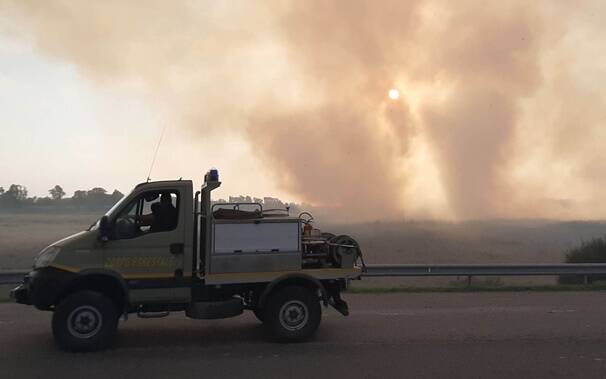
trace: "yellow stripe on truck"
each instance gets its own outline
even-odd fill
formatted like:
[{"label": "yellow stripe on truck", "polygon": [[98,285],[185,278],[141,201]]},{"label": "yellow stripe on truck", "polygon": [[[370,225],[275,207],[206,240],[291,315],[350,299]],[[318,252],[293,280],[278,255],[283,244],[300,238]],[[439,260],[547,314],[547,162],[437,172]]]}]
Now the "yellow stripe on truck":
[{"label": "yellow stripe on truck", "polygon": [[[115,272],[120,275],[125,279],[154,279],[173,278],[175,273],[169,272],[170,273],[136,274],[123,274],[119,272]],[[73,273],[77,273],[81,271],[80,269],[73,267],[54,263],[48,266],[61,270]],[[183,276],[183,278],[190,277],[190,275],[186,275],[188,276]]]},{"label": "yellow stripe on truck", "polygon": [[51,267],[52,267],[57,269],[74,273],[76,273],[80,271],[79,269],[74,267],[68,266],[63,265],[55,263],[53,263],[48,266]]}]

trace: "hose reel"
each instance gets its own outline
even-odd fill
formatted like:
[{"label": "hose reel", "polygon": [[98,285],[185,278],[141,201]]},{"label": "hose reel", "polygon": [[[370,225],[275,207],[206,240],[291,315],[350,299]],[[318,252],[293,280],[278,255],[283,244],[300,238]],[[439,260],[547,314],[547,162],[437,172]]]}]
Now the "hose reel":
[{"label": "hose reel", "polygon": [[354,266],[359,258],[360,258],[363,268],[365,267],[360,247],[358,243],[351,237],[347,235],[340,235],[332,237],[328,241],[330,258],[339,268],[350,268]]}]

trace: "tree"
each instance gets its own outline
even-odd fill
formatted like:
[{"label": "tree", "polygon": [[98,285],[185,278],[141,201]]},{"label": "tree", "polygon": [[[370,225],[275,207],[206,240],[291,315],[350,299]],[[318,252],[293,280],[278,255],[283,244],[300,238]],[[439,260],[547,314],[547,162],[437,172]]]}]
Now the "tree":
[{"label": "tree", "polygon": [[98,187],[96,187],[88,191],[87,192],[87,196],[90,197],[103,197],[107,192],[104,188]]},{"label": "tree", "polygon": [[37,205],[38,206],[48,206],[53,204],[54,200],[48,197],[43,197],[45,198],[33,198],[32,200],[33,204]]},{"label": "tree", "polygon": [[87,199],[86,203],[88,207],[94,207],[92,208],[102,207],[106,206],[110,201],[110,196],[104,188],[99,187],[95,187],[88,191],[87,192]]},{"label": "tree", "polygon": [[26,187],[19,185],[15,184],[11,184],[8,191],[5,192],[5,196],[8,196],[14,198],[15,200],[22,201],[26,199],[27,197],[27,191]]},{"label": "tree", "polygon": [[27,198],[27,191],[26,187],[19,185],[15,184],[11,184],[8,190],[1,195],[2,203],[10,207],[17,207],[22,205]]},{"label": "tree", "polygon": [[124,195],[120,192],[116,188],[110,196],[111,199],[114,203],[121,199]]},{"label": "tree", "polygon": [[56,186],[48,191],[54,201],[59,201],[64,197],[66,193],[64,191],[61,186],[57,185]]},{"label": "tree", "polygon": [[76,191],[75,191],[72,197],[72,199],[77,200],[85,200],[87,196],[87,192],[83,190],[78,190]]}]

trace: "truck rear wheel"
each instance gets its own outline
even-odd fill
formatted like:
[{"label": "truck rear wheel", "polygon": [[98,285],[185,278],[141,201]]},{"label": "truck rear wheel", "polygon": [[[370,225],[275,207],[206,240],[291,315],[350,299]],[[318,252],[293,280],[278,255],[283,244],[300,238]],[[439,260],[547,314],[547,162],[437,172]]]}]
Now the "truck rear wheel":
[{"label": "truck rear wheel", "polygon": [[319,299],[316,293],[304,287],[298,286],[290,286],[282,289],[271,296],[265,309],[264,316],[265,323],[272,335],[282,342],[300,342],[308,339],[316,332],[321,320],[321,308]]},{"label": "truck rear wheel", "polygon": [[119,314],[112,300],[100,293],[92,291],[80,291],[67,296],[56,308],[52,320],[52,327],[54,338],[61,349],[72,351],[91,351],[107,346],[115,334],[117,327]]}]

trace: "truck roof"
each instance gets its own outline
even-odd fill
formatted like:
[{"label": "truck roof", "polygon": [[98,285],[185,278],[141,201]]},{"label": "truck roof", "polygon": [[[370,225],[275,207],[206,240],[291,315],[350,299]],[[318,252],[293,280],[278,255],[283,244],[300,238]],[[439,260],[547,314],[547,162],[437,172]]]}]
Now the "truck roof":
[{"label": "truck roof", "polygon": [[144,185],[150,184],[164,186],[170,186],[176,184],[184,183],[193,184],[192,180],[186,180],[179,179],[175,180],[168,180],[156,181],[142,182],[136,185],[135,188],[137,188]]}]

